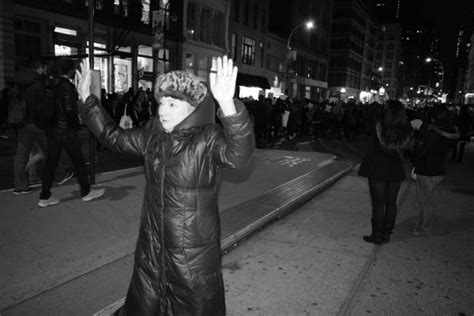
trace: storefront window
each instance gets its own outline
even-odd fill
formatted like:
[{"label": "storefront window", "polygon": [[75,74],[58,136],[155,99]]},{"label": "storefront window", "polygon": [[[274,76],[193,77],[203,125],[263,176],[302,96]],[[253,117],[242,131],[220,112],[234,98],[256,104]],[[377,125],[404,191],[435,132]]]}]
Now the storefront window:
[{"label": "storefront window", "polygon": [[194,54],[188,53],[186,53],[185,70],[185,71],[190,73],[195,74],[194,67]]},{"label": "storefront window", "polygon": [[204,56],[205,57],[200,57],[199,59],[198,74],[197,74],[200,79],[205,82],[207,82],[208,72],[209,74],[209,68],[208,57]]},{"label": "storefront window", "polygon": [[126,59],[114,58],[114,76],[115,80],[114,85],[114,92],[121,94],[126,93],[131,86],[132,81],[131,74],[131,61]]},{"label": "storefront window", "polygon": [[151,58],[138,56],[137,61],[137,63],[138,71],[151,72],[153,72],[153,59]]},{"label": "storefront window", "polygon": [[66,46],[66,45],[55,44],[54,46],[55,52],[55,56],[67,56],[74,55],[78,54],[78,50],[77,47]]}]

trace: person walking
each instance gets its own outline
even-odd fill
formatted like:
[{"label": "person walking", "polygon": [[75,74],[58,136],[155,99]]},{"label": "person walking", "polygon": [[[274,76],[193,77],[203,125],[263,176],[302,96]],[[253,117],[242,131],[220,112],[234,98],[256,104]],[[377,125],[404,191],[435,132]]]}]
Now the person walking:
[{"label": "person walking", "polygon": [[363,236],[363,240],[378,245],[388,242],[396,221],[397,209],[396,199],[402,182],[405,178],[405,171],[401,154],[403,149],[407,146],[412,135],[413,131],[409,121],[407,119],[404,107],[401,102],[394,100],[388,100],[381,118],[376,119],[376,123],[373,127],[372,140],[369,144],[367,152],[360,166],[359,175],[368,178],[369,189],[372,207],[372,215],[371,219],[372,233],[369,235]]},{"label": "person walking", "polygon": [[80,188],[82,201],[90,201],[103,195],[105,190],[103,188],[95,189],[91,189],[88,179],[84,156],[81,150],[81,144],[77,132],[79,128],[78,108],[77,107],[78,95],[75,87],[70,80],[74,74],[75,70],[75,65],[73,61],[65,58],[57,60],[53,66],[52,73],[54,79],[54,83],[53,87],[55,100],[54,114],[51,125],[47,127],[46,133],[47,137],[47,142],[46,165],[43,173],[42,182],[42,189],[38,204],[39,207],[46,207],[58,204],[60,200],[52,196],[51,190],[56,168],[58,164],[62,149],[66,151],[72,162]]},{"label": "person walking", "polygon": [[[98,99],[89,93],[90,73],[87,63],[83,64],[76,83],[80,96],[80,111],[82,119],[103,144],[117,151],[144,158],[146,186],[139,234],[132,277],[124,305],[114,315],[225,315],[225,297],[221,267],[220,224],[217,200],[219,169],[223,167],[238,169],[247,165],[255,148],[255,138],[249,115],[243,104],[234,97],[238,67],[233,67],[233,61],[225,56],[214,59],[209,80],[210,89],[194,75],[181,71],[171,71],[156,78],[155,97],[159,104],[158,115],[146,126],[129,129],[120,129],[100,106]],[[218,114],[222,127],[215,122],[213,97],[219,105]]]},{"label": "person walking", "polygon": [[23,103],[25,108],[23,120],[13,125],[17,132],[17,144],[13,167],[14,171],[14,195],[20,195],[32,193],[35,190],[29,186],[28,176],[26,168],[34,142],[45,145],[45,140],[44,131],[39,128],[37,105],[44,101],[46,89],[46,78],[45,73],[46,67],[44,63],[39,60],[32,60],[28,69],[17,73],[16,78],[16,83],[12,90],[12,94],[10,100],[10,108],[15,107],[13,103],[18,104]]},{"label": "person walking", "polygon": [[438,219],[432,204],[432,200],[434,192],[447,174],[448,153],[459,137],[459,133],[454,123],[454,114],[450,111],[442,106],[436,106],[430,121],[423,123],[420,128],[420,142],[416,149],[414,165],[414,172],[416,175],[416,188],[419,211],[418,221],[413,231],[413,236],[427,236],[431,235],[430,226]]}]

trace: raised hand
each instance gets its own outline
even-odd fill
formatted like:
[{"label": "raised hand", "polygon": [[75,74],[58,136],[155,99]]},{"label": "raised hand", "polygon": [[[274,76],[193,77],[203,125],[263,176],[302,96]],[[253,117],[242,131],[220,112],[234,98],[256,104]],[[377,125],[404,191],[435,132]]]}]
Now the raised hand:
[{"label": "raised hand", "polygon": [[81,62],[80,66],[80,70],[76,70],[75,84],[76,88],[81,100],[85,102],[87,98],[90,94],[91,76],[91,71],[89,67],[89,63],[87,59],[85,59]]},{"label": "raised hand", "polygon": [[225,116],[236,114],[235,104],[234,106],[233,100],[235,89],[238,70],[236,66],[233,66],[233,60],[224,56],[223,58],[219,57],[213,60],[209,80],[211,92],[218,103],[222,111]]}]

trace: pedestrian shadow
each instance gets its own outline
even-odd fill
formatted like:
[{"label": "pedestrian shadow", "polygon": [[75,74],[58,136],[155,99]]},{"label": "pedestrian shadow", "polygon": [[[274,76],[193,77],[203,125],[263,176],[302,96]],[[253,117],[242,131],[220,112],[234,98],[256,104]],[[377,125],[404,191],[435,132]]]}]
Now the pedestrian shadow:
[{"label": "pedestrian shadow", "polygon": [[[104,186],[100,187],[105,189],[104,195],[92,201],[101,201],[105,200],[112,201],[118,201],[122,200],[126,198],[130,195],[130,191],[135,190],[137,186],[127,186],[114,187]],[[60,200],[62,202],[66,202],[75,200],[80,199],[80,192],[81,191],[77,190],[72,191],[70,196]]]}]

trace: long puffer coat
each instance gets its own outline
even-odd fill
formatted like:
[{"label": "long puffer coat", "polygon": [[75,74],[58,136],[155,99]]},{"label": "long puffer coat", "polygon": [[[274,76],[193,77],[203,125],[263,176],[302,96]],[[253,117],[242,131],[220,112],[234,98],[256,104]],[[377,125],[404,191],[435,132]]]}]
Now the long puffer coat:
[{"label": "long puffer coat", "polygon": [[80,107],[80,113],[84,121],[100,141],[108,147],[119,152],[144,157],[146,184],[140,228],[136,247],[134,269],[125,304],[116,314],[123,315],[225,315],[224,287],[221,269],[220,224],[217,200],[217,186],[220,167],[241,168],[248,163],[255,147],[254,134],[247,111],[240,101],[235,101],[237,114],[225,117],[218,112],[222,127],[215,123],[215,104],[208,93],[205,98],[188,117],[176,126],[172,132],[166,134],[161,125],[158,116],[144,128],[121,130],[100,106],[97,98],[91,95]]}]

